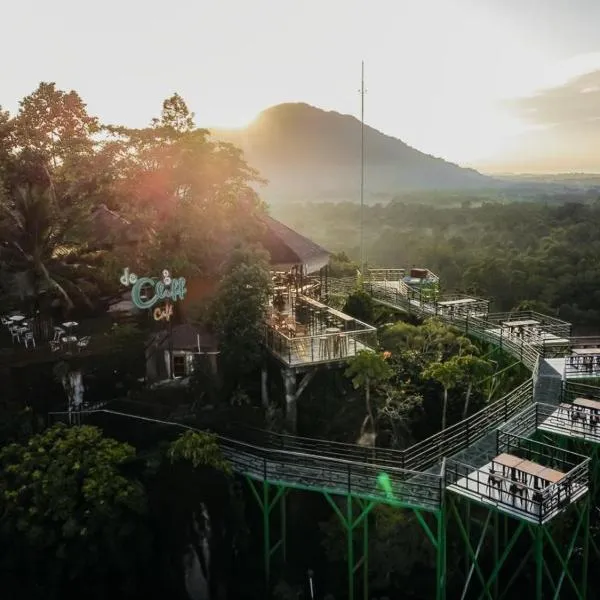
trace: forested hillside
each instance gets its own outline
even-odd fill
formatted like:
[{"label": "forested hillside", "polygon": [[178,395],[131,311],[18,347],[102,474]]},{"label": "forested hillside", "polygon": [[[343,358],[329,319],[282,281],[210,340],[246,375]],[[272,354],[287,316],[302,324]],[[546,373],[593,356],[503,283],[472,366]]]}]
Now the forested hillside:
[{"label": "forested hillside", "polygon": [[[438,274],[447,290],[462,290],[493,298],[495,311],[510,310],[525,300],[543,303],[558,311],[560,317],[573,322],[583,334],[600,326],[600,203],[581,204],[572,202],[561,205],[548,205],[540,203],[486,203],[477,207],[438,208],[413,204],[395,203],[365,207],[365,243],[368,262],[374,266],[389,267],[426,266]],[[360,206],[348,203],[295,205],[277,213],[287,223],[333,251],[345,251],[352,259],[359,256]]]}]

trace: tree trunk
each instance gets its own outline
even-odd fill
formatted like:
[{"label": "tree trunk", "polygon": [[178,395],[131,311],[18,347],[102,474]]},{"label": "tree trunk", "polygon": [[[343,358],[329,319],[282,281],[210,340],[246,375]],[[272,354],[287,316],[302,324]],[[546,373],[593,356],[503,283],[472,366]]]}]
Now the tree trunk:
[{"label": "tree trunk", "polygon": [[369,419],[371,425],[372,433],[375,434],[375,423],[371,404],[370,391],[370,381],[367,377],[365,391],[366,408]]},{"label": "tree trunk", "polygon": [[446,426],[446,414],[447,410],[448,394],[448,388],[444,387],[443,399],[442,416],[442,425],[441,427],[442,431],[445,430]]},{"label": "tree trunk", "polygon": [[467,417],[470,398],[470,396],[472,392],[472,386],[473,386],[472,382],[469,382],[466,392],[465,401],[463,409],[462,419],[464,420]]}]

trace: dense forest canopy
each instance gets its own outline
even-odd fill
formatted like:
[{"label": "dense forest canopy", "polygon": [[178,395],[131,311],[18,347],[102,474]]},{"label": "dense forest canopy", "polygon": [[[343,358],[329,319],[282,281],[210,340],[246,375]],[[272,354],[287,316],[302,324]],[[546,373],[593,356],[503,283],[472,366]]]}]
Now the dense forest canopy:
[{"label": "dense forest canopy", "polygon": [[[439,275],[445,291],[467,291],[493,300],[493,310],[510,311],[524,301],[533,301],[579,326],[578,331],[591,332],[600,327],[600,203],[571,202],[560,205],[548,205],[544,203],[485,203],[481,206],[444,208],[395,202],[390,204],[365,207],[365,250],[370,266],[393,268],[417,266],[427,267]],[[296,205],[277,210],[277,214],[293,227],[334,251],[345,251],[351,258],[358,259],[360,208],[356,203]]]}]

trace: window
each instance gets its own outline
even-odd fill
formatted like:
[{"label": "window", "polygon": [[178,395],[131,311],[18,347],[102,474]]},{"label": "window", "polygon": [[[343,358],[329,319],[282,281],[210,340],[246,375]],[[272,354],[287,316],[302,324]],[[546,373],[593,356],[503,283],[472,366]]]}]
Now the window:
[{"label": "window", "polygon": [[187,363],[185,355],[173,355],[173,375],[175,378],[182,377],[187,377]]},{"label": "window", "polygon": [[175,351],[173,358],[173,378],[182,378],[190,376],[194,370],[194,354],[189,352]]}]

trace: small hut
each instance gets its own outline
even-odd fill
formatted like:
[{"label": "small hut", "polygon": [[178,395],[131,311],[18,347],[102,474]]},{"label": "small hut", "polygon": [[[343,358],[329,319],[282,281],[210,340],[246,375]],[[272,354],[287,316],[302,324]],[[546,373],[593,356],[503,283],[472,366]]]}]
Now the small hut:
[{"label": "small hut", "polygon": [[152,335],[146,347],[146,372],[147,380],[151,383],[174,379],[187,380],[193,372],[196,360],[206,358],[215,374],[217,370],[218,343],[215,336],[202,327],[186,323],[179,325],[175,325]]}]

